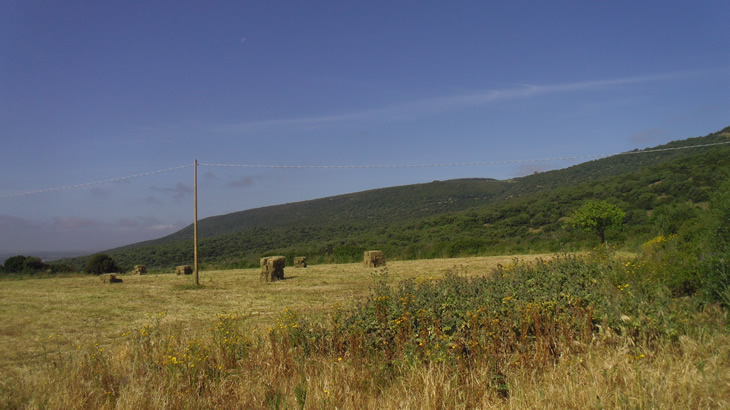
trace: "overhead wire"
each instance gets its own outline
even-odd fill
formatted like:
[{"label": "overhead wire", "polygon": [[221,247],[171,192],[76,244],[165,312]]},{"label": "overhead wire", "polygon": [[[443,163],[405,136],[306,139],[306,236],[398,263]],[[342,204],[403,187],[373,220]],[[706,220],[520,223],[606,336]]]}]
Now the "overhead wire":
[{"label": "overhead wire", "polygon": [[6,194],[0,194],[0,199],[30,195],[56,191],[72,189],[91,186],[95,185],[121,181],[141,177],[173,171],[194,166],[192,164],[159,170],[141,173],[122,177],[114,178],[91,182],[77,184],[57,187],[38,190]]},{"label": "overhead wire", "polygon": [[533,159],[525,159],[493,161],[450,163],[414,164],[393,164],[371,165],[300,165],[244,164],[199,163],[200,166],[221,167],[258,168],[299,169],[376,169],[399,168],[418,168],[441,167],[475,166],[494,165],[500,165],[518,163],[527,163],[572,160],[594,158],[603,158],[620,155],[651,153],[712,146],[726,144],[730,144],[730,141],[689,146],[664,148],[660,149],[635,151],[628,151],[619,153],[607,154],[587,155]]},{"label": "overhead wire", "polygon": [[[499,165],[509,164],[575,160],[592,158],[597,159],[621,155],[630,155],[662,152],[730,144],[730,141],[719,142],[689,146],[673,147],[645,150],[638,150],[609,154],[586,155],[532,159],[526,159],[491,161],[451,163],[413,164],[352,165],[282,165],[246,164],[197,163],[198,166],[219,167],[296,169],[377,169],[410,168],[451,167]],[[0,194],[0,199],[10,198],[57,191],[79,188],[131,179],[169,172],[194,166],[194,163],[180,166],[121,177],[71,185],[62,186],[44,189],[4,194]]]}]

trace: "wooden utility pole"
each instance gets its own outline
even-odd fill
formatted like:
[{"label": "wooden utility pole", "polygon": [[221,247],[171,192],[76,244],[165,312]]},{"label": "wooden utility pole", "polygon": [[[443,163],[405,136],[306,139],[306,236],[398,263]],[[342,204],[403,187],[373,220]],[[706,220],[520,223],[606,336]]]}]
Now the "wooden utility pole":
[{"label": "wooden utility pole", "polygon": [[199,281],[198,262],[198,216],[197,193],[197,167],[198,163],[196,158],[194,164],[194,273],[195,285],[198,286],[200,285]]}]

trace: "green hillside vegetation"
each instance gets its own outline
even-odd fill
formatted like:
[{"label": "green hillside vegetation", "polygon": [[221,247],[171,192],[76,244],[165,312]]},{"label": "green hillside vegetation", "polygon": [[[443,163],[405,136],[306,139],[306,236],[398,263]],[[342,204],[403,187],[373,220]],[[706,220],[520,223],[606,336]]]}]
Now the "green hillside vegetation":
[{"label": "green hillside vegetation", "polygon": [[[340,263],[358,261],[366,249],[381,249],[391,259],[409,259],[558,251],[590,248],[597,244],[594,235],[571,229],[566,218],[587,199],[606,200],[626,212],[625,230],[608,230],[606,239],[610,243],[634,247],[657,235],[696,230],[708,196],[727,176],[730,165],[730,145],[718,145],[684,150],[675,148],[727,142],[730,135],[729,127],[709,136],[688,139],[645,150],[649,152],[636,151],[588,162],[564,169],[503,181],[488,179],[463,179],[380,189],[245,211],[204,219],[199,222],[199,255],[202,265],[233,268],[257,266],[260,256],[283,253],[291,264],[294,256],[306,255],[311,263]],[[193,260],[192,225],[170,236],[107,251],[122,267],[142,264],[158,270],[189,263]],[[87,257],[64,261],[81,269],[88,261]]]}]

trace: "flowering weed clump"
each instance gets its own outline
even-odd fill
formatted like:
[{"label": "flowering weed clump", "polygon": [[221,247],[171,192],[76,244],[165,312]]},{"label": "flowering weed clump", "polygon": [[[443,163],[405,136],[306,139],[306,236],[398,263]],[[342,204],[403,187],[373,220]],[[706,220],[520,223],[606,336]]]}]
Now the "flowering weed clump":
[{"label": "flowering weed clump", "polygon": [[600,329],[622,332],[626,326],[621,317],[637,317],[637,327],[648,333],[666,325],[667,321],[646,327],[651,311],[637,306],[637,298],[658,298],[656,294],[648,295],[643,287],[638,285],[643,279],[612,272],[621,265],[613,262],[602,264],[563,254],[551,260],[539,260],[531,266],[517,260],[506,266],[501,266],[489,276],[469,277],[453,272],[438,280],[405,280],[393,288],[384,281],[377,282],[366,300],[345,311],[339,308],[331,313],[328,327],[301,333],[301,326],[291,325],[276,330],[288,334],[290,343],[296,346],[306,346],[313,332],[325,333],[331,344],[333,354],[364,358],[375,356],[387,362],[402,360],[409,362],[442,361],[467,366],[469,362],[489,360],[499,366],[508,366],[517,363],[538,367],[591,343]]}]

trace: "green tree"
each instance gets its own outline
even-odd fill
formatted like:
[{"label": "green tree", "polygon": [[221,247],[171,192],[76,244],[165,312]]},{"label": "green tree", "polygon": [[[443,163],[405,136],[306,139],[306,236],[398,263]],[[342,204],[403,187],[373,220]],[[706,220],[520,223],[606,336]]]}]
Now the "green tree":
[{"label": "green tree", "polygon": [[25,267],[25,262],[27,257],[22,255],[19,255],[8,258],[4,263],[4,271],[7,273],[22,273]]},{"label": "green tree", "polygon": [[607,229],[612,227],[619,228],[624,222],[626,216],[625,212],[615,205],[605,201],[589,200],[571,214],[571,225],[576,228],[584,231],[596,233],[599,236],[601,244],[605,244],[605,233]]},{"label": "green tree", "polygon": [[29,273],[31,274],[48,269],[49,266],[43,262],[39,257],[18,255],[5,260],[4,267],[0,268],[0,271],[7,273]]},{"label": "green tree", "polygon": [[89,261],[84,269],[84,273],[100,275],[98,274],[108,273],[119,272],[120,270],[115,261],[109,256],[105,254],[97,254],[92,257]]},{"label": "green tree", "polygon": [[47,269],[49,267],[38,257],[28,256],[24,262],[24,272],[33,273]]}]

